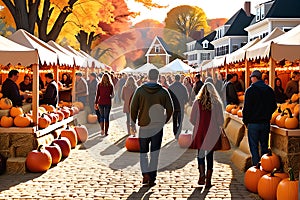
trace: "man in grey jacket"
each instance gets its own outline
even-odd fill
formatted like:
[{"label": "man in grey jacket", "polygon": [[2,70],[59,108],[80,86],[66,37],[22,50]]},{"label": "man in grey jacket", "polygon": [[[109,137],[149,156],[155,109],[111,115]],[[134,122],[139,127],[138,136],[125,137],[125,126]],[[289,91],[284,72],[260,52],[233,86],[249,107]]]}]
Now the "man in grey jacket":
[{"label": "man in grey jacket", "polygon": [[76,101],[82,102],[85,106],[87,100],[88,92],[88,86],[86,80],[82,77],[82,73],[80,72],[78,72],[75,74],[76,76],[75,89]]}]

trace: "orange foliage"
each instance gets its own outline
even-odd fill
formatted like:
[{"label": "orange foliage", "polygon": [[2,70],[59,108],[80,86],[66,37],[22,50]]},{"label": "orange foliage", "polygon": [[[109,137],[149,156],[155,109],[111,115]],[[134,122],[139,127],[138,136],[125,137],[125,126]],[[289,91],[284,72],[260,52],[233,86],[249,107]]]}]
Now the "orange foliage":
[{"label": "orange foliage", "polygon": [[215,19],[211,19],[207,20],[208,25],[211,27],[211,30],[214,30],[219,27],[225,24],[227,20],[226,18],[217,18]]},{"label": "orange foliage", "polygon": [[163,6],[153,2],[152,0],[134,0],[137,2],[142,3],[145,7],[149,9],[154,8],[165,8],[169,6]]}]

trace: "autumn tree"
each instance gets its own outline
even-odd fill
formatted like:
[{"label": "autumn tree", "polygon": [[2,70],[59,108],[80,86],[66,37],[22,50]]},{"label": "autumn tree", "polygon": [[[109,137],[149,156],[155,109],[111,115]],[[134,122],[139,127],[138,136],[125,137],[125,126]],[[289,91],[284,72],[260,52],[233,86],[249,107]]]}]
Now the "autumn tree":
[{"label": "autumn tree", "polygon": [[210,30],[206,20],[206,15],[204,11],[200,8],[196,6],[183,5],[174,8],[169,11],[165,20],[165,37],[167,38],[167,42],[173,53],[178,54],[176,55],[182,56],[184,51],[186,51],[186,43],[192,40],[191,35],[196,31],[204,30],[204,33],[208,33]]}]

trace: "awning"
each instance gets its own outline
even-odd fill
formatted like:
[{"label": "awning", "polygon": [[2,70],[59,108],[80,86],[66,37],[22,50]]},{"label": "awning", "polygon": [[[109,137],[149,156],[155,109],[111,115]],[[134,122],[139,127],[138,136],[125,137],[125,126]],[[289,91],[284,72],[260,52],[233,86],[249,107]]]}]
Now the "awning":
[{"label": "awning", "polygon": [[105,65],[94,58],[85,52],[81,50],[80,51],[81,55],[82,54],[88,58],[88,62],[90,62],[93,64],[90,66],[95,66],[93,67],[98,68],[105,69]]},{"label": "awning", "polygon": [[149,73],[147,72],[151,69],[158,69],[156,66],[150,63],[147,63],[138,68],[133,71],[133,73]]},{"label": "awning", "polygon": [[163,67],[159,69],[160,74],[161,73],[165,73],[180,72],[188,72],[192,70],[193,70],[193,68],[186,64],[178,58],[174,60],[170,63],[169,63]]},{"label": "awning", "polygon": [[63,47],[72,53],[76,55],[85,61],[82,63],[82,65],[78,65],[78,66],[83,67],[89,67],[88,58],[84,56],[80,53],[70,46],[65,46],[67,47]]}]

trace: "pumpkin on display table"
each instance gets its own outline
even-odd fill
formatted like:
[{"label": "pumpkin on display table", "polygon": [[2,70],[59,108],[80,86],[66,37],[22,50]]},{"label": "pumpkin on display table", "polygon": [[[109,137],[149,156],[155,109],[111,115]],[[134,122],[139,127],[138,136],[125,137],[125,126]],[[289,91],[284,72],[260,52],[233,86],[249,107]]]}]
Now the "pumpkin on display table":
[{"label": "pumpkin on display table", "polygon": [[272,124],[276,124],[276,120],[277,116],[281,114],[282,112],[281,107],[279,106],[272,115],[270,123]]},{"label": "pumpkin on display table", "polygon": [[125,146],[128,151],[133,152],[139,152],[140,150],[139,138],[134,135],[130,135],[126,140],[125,142]]},{"label": "pumpkin on display table", "polygon": [[1,119],[0,123],[1,127],[6,127],[4,128],[12,127],[14,123],[14,119],[12,117],[6,116],[2,116]]},{"label": "pumpkin on display table", "polygon": [[51,123],[51,119],[44,113],[38,118],[38,127],[41,129],[47,128]]},{"label": "pumpkin on display table", "polygon": [[299,124],[298,117],[300,116],[293,116],[293,115],[290,109],[288,108],[286,108],[287,112],[288,112],[288,116],[285,120],[285,128],[289,129],[293,129],[298,128]]},{"label": "pumpkin on display table", "polygon": [[84,104],[81,102],[75,102],[74,101],[73,106],[77,107],[80,111],[83,111],[84,109]]},{"label": "pumpkin on display table", "polygon": [[43,104],[39,106],[45,108],[46,111],[52,113],[50,112],[55,112],[56,109],[55,108],[53,105]]},{"label": "pumpkin on display table", "polygon": [[20,107],[12,107],[10,110],[10,116],[12,117],[16,117],[16,116],[24,114],[23,109]]},{"label": "pumpkin on display table", "polygon": [[14,118],[14,125],[18,127],[26,127],[30,126],[32,122],[32,118],[26,114],[22,114],[24,115],[19,115]]},{"label": "pumpkin on display table", "polygon": [[69,139],[71,146],[71,148],[75,148],[77,144],[78,140],[77,139],[77,135],[75,130],[69,126],[67,126],[66,129],[62,130],[60,135],[61,137],[65,137]]},{"label": "pumpkin on display table", "polygon": [[5,110],[7,110],[13,107],[12,101],[10,99],[6,98],[1,98],[0,101],[0,109]]},{"label": "pumpkin on display table", "polygon": [[42,172],[47,171],[50,167],[52,163],[51,153],[43,148],[43,145],[40,145],[37,150],[34,150],[28,153],[25,163],[28,170],[32,172]]},{"label": "pumpkin on display table", "polygon": [[61,149],[62,153],[62,157],[64,158],[68,157],[71,151],[71,145],[69,139],[65,137],[62,137],[59,139],[52,140],[54,141],[51,143],[55,144],[59,145],[59,146]]}]

